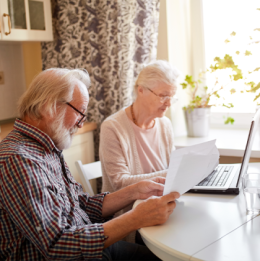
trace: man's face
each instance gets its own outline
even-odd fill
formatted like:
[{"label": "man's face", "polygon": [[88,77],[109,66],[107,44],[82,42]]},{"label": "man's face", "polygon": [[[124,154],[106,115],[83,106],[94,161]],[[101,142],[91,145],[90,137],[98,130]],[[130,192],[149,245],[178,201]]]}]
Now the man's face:
[{"label": "man's face", "polygon": [[[83,124],[77,125],[82,117],[82,115],[71,107],[67,105],[65,110],[58,112],[57,119],[58,120],[54,121],[51,127],[53,135],[51,137],[55,144],[58,149],[61,150],[69,148],[71,144],[72,140],[72,136],[77,132],[78,128],[83,126]],[[75,89],[73,94],[73,98],[70,104],[78,110],[84,114],[86,113],[89,99],[88,91],[83,83],[77,80]]]}]

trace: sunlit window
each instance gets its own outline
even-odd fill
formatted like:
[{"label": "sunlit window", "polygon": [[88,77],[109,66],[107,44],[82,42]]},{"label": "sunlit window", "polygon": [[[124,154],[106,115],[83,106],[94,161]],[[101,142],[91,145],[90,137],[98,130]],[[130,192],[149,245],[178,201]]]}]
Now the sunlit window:
[{"label": "sunlit window", "polygon": [[[206,75],[206,82],[209,89],[216,85],[217,88],[224,88],[219,92],[220,98],[213,99],[212,104],[221,104],[225,103],[235,105],[231,109],[221,106],[216,106],[212,107],[212,112],[240,112],[249,113],[254,112],[258,102],[260,105],[260,97],[253,103],[254,98],[260,93],[260,0],[203,0],[203,7],[204,30],[205,44],[205,53],[206,67],[211,68]],[[259,89],[254,92],[246,92],[252,88]],[[217,69],[228,66],[234,68],[222,69]],[[215,57],[220,57],[218,58],[214,61]]]}]

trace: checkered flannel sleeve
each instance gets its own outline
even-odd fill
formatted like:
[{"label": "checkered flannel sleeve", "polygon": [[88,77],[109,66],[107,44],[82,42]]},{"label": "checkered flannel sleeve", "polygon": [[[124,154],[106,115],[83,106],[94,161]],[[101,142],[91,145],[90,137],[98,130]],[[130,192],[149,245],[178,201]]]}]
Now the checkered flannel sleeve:
[{"label": "checkered flannel sleeve", "polygon": [[[46,177],[46,170],[42,168],[38,162],[22,155],[14,155],[9,157],[2,166],[0,173],[1,182],[0,191],[1,202],[3,207],[8,214],[11,220],[7,220],[6,223],[2,222],[5,227],[3,229],[11,233],[10,237],[21,237],[21,241],[27,239],[32,243],[30,248],[26,250],[28,255],[36,249],[48,260],[64,260],[101,259],[105,239],[103,225],[99,224],[80,225],[74,226],[68,223],[64,225],[63,211],[57,199],[57,195],[47,188],[43,178]],[[91,198],[86,206],[93,219],[98,219],[102,210],[102,202],[105,194]]]},{"label": "checkered flannel sleeve", "polygon": [[87,213],[92,223],[103,223],[113,218],[113,216],[111,216],[104,218],[102,216],[102,208],[104,197],[110,192],[103,192],[105,193],[98,194],[91,197],[86,193],[81,193],[79,196],[80,207]]}]

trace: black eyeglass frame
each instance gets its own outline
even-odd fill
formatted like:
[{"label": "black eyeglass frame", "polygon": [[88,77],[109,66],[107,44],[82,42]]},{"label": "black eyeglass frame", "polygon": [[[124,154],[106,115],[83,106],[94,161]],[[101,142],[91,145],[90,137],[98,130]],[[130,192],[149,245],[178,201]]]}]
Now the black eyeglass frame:
[{"label": "black eyeglass frame", "polygon": [[87,117],[87,115],[86,115],[81,112],[68,102],[65,103],[68,105],[81,115],[83,117],[78,121],[77,125],[79,126],[82,122],[82,124],[86,121]]}]

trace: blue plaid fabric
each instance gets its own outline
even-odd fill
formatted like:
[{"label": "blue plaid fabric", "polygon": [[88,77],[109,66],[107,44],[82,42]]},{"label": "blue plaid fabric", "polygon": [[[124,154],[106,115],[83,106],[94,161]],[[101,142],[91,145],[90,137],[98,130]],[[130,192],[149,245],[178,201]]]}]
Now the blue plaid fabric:
[{"label": "blue plaid fabric", "polygon": [[50,137],[38,129],[18,119],[16,119],[14,129],[0,144],[0,260],[78,260],[101,259],[105,237],[102,223],[106,221],[101,217],[103,200],[107,192],[91,197],[83,191],[81,185],[75,181],[63,159],[62,152],[57,149]]}]

